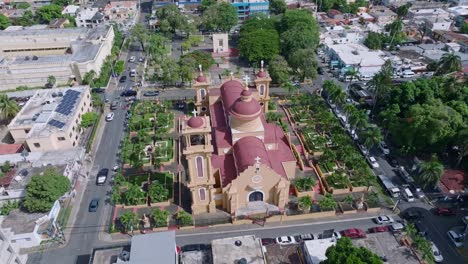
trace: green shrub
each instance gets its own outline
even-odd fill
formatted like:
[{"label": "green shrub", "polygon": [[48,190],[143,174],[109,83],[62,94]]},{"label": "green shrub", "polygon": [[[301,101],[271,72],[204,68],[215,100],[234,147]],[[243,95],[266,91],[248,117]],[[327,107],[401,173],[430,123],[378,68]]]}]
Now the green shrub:
[{"label": "green shrub", "polygon": [[179,211],[176,218],[180,226],[188,226],[193,225],[193,220],[191,215],[184,211]]}]

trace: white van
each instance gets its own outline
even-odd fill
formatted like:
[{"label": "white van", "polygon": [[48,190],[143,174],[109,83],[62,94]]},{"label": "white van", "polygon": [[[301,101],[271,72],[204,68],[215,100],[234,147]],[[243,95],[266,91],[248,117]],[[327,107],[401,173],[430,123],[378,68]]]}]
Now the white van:
[{"label": "white van", "polygon": [[132,69],[130,72],[129,76],[132,77],[136,76],[136,69]]},{"label": "white van", "polygon": [[414,197],[412,193],[409,189],[410,188],[405,188],[403,194],[403,195],[408,202],[414,202]]},{"label": "white van", "polygon": [[414,72],[410,70],[406,70],[402,73],[402,77],[405,78],[410,78],[415,76]]}]

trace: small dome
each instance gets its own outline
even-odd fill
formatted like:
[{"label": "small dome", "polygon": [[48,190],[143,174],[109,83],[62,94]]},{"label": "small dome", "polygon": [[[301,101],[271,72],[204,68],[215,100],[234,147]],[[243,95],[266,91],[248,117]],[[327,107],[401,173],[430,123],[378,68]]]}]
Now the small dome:
[{"label": "small dome", "polygon": [[267,76],[267,75],[265,71],[262,70],[257,73],[257,77],[262,78],[268,77]]},{"label": "small dome", "polygon": [[231,113],[235,115],[237,115],[249,117],[253,117],[253,118],[257,117],[257,115],[261,113],[261,107],[259,103],[254,99],[253,98],[249,100],[242,100],[240,97],[233,105],[231,109]]},{"label": "small dome", "polygon": [[249,90],[243,90],[241,94],[241,96],[251,96],[252,94],[253,93]]},{"label": "small dome", "polygon": [[207,78],[203,75],[199,75],[196,79],[196,81],[202,83],[207,81]]},{"label": "small dome", "polygon": [[204,120],[203,118],[199,116],[197,116],[190,118],[187,122],[188,126],[190,126],[192,128],[199,128],[203,126],[204,124]]}]

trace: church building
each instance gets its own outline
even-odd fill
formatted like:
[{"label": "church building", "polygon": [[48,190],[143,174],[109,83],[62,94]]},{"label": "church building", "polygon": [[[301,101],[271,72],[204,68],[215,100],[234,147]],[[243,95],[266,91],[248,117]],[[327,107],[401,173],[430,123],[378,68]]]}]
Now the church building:
[{"label": "church building", "polygon": [[197,214],[215,212],[217,208],[226,211],[233,216],[238,216],[259,213],[270,213],[283,211],[288,200],[290,181],[295,177],[296,161],[287,138],[280,126],[266,122],[265,114],[268,110],[270,77],[264,69],[263,64],[254,81],[256,88],[249,88],[248,84],[249,78],[245,77],[243,82],[232,77],[227,80],[219,87],[212,87],[209,78],[203,75],[202,70],[196,80],[194,86],[196,91],[195,106],[192,117],[187,117],[182,122],[182,131],[183,153],[187,163],[188,184],[192,197],[192,213]]}]

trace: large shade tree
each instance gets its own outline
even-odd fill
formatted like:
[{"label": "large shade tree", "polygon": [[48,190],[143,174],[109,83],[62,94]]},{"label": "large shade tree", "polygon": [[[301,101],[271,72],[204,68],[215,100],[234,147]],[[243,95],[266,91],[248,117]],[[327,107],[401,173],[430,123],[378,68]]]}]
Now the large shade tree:
[{"label": "large shade tree", "polygon": [[286,83],[289,79],[289,66],[285,58],[280,55],[275,55],[270,61],[268,67],[268,72],[271,78],[273,83],[281,84]]},{"label": "large shade tree", "polygon": [[315,56],[315,51],[312,49],[299,49],[292,53],[289,59],[289,65],[293,68],[295,72],[299,77],[302,82],[305,78],[314,79],[317,77],[317,69],[318,65]]},{"label": "large shade tree", "polygon": [[255,62],[257,63],[261,60],[269,61],[276,55],[279,53],[280,47],[280,43],[279,36],[276,30],[257,30],[241,34],[241,37],[239,41],[239,47],[240,55],[245,58],[250,62]]},{"label": "large shade tree", "polygon": [[2,118],[8,120],[16,116],[17,113],[19,112],[20,108],[16,102],[8,97],[6,94],[0,94],[0,114]]},{"label": "large shade tree", "polygon": [[442,164],[434,157],[429,161],[427,162],[422,162],[420,166],[420,172],[417,178],[420,184],[425,188],[430,187],[434,187],[435,185],[440,179],[444,171],[444,168]]},{"label": "large shade tree", "polygon": [[327,259],[321,263],[326,264],[347,264],[351,263],[356,264],[381,264],[383,263],[379,256],[367,249],[363,247],[355,247],[352,243],[350,239],[351,238],[343,237],[338,240],[336,244],[328,248],[326,252]]},{"label": "large shade tree", "polygon": [[205,28],[215,30],[219,30],[223,32],[229,32],[231,28],[237,24],[237,10],[234,6],[229,3],[221,2],[221,3],[208,7],[203,14],[203,24]]}]

